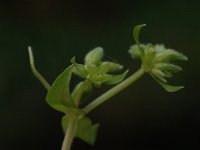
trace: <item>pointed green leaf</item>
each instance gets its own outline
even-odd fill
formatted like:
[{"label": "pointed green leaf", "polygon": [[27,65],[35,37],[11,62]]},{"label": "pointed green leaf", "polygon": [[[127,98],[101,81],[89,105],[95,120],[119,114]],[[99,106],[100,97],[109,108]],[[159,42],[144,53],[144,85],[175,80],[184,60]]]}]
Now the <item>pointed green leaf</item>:
[{"label": "pointed green leaf", "polygon": [[78,137],[84,141],[92,145],[94,145],[96,138],[97,132],[99,125],[99,124],[92,125],[92,123],[90,119],[86,117],[85,117],[81,119],[78,124],[78,127],[76,135]]},{"label": "pointed green leaf", "polygon": [[[77,129],[75,135],[75,136],[88,143],[92,145],[95,143],[97,132],[99,125],[99,124],[92,125],[92,123],[90,119],[86,117],[83,118],[78,121]],[[62,126],[64,133],[66,132],[68,125],[69,121],[69,117],[65,115],[62,119]]]},{"label": "pointed green leaf", "polygon": [[182,89],[183,88],[185,87],[183,86],[175,86],[169,85],[163,82],[158,79],[157,80],[154,76],[153,78],[167,91],[168,92],[175,92]]},{"label": "pointed green leaf", "polygon": [[119,75],[112,75],[112,78],[105,82],[104,84],[109,85],[113,85],[118,83],[124,80],[129,70],[128,70],[123,73]]},{"label": "pointed green leaf", "polygon": [[144,55],[144,51],[142,47],[140,45],[139,38],[141,29],[147,25],[145,24],[141,24],[143,25],[136,25],[138,26],[134,27],[133,32],[133,36],[136,43],[141,54],[141,57],[145,56]]},{"label": "pointed green leaf", "polygon": [[146,24],[142,24],[140,25],[136,25],[138,26],[134,27],[133,34],[134,39],[137,44],[139,45],[139,37],[141,29],[146,26]]},{"label": "pointed green leaf", "polygon": [[47,103],[52,107],[57,110],[62,112],[65,113],[68,111],[68,108],[73,108],[75,106],[73,102],[72,97],[71,97],[69,89],[70,83],[71,78],[72,66],[70,66],[62,72],[56,79],[53,83],[51,87],[48,91],[46,98]]}]

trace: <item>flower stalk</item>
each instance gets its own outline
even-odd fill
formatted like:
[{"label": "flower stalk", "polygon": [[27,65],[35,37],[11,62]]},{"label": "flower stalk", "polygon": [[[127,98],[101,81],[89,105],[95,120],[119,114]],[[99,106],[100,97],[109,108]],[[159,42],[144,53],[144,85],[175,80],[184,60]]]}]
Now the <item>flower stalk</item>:
[{"label": "flower stalk", "polygon": [[138,70],[132,75],[123,81],[112,88],[94,100],[83,109],[85,113],[88,113],[97,107],[101,104],[108,100],[112,97],[114,96],[123,90],[127,87],[129,86],[139,79],[144,73],[144,72],[143,68],[141,68]]}]

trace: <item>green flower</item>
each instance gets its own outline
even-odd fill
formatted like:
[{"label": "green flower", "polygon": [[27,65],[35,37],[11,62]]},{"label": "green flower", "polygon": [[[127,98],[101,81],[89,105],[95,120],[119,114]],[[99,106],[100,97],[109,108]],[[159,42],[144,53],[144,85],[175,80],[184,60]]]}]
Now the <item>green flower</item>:
[{"label": "green flower", "polygon": [[182,53],[178,52],[175,50],[167,48],[162,44],[154,44],[156,45],[150,44],[140,44],[138,38],[139,38],[139,34],[141,29],[144,25],[139,25],[141,26],[136,26],[134,29],[134,37],[137,44],[130,47],[129,53],[133,59],[140,59],[142,63],[142,67],[144,71],[150,74],[166,91],[170,92],[174,92],[179,90],[183,88],[183,86],[172,86],[167,84],[167,79],[165,78],[169,78],[172,77],[173,73],[177,72],[182,71],[182,68],[174,63],[176,61],[180,60],[185,61],[189,59],[184,55]]},{"label": "green flower", "polygon": [[106,61],[102,61],[103,57],[103,50],[101,47],[97,47],[89,52],[85,57],[85,63],[83,64],[79,64],[75,62],[75,57],[72,58],[71,61],[74,67],[72,72],[79,76],[90,81],[96,86],[101,86],[102,84],[111,85],[116,84],[122,81],[126,76],[128,72],[129,71],[125,71],[124,73],[117,75],[111,73],[115,73],[118,71],[122,70],[123,66],[119,64],[112,62]]}]

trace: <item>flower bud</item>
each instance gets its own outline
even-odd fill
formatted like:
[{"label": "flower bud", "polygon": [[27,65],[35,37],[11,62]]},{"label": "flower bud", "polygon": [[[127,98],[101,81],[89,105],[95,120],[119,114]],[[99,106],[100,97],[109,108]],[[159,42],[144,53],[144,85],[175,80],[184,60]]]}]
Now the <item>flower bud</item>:
[{"label": "flower bud", "polygon": [[150,70],[153,63],[154,58],[156,53],[155,49],[151,46],[153,45],[148,45],[150,46],[147,46],[144,52],[144,56],[143,65],[144,70],[148,72]]},{"label": "flower bud", "polygon": [[[133,59],[140,59],[141,57],[141,53],[138,47],[138,45],[132,45],[129,50],[128,52],[131,56]],[[143,49],[147,48],[146,47],[146,45],[142,44],[140,44],[140,47]]]},{"label": "flower bud", "polygon": [[103,48],[99,47],[98,47],[94,49],[89,52],[85,57],[85,64],[88,65],[97,65],[101,62],[103,55]]},{"label": "flower bud", "polygon": [[105,66],[104,65],[108,67],[108,71],[106,72],[110,73],[122,70],[123,68],[123,66],[117,63],[111,62],[102,62],[101,66]]},{"label": "flower bud", "polygon": [[174,50],[170,49],[168,49],[164,50],[165,51],[159,53],[159,51],[156,55],[156,57],[155,61],[158,62],[167,62],[175,60],[182,60],[186,61],[188,58],[184,55]]}]

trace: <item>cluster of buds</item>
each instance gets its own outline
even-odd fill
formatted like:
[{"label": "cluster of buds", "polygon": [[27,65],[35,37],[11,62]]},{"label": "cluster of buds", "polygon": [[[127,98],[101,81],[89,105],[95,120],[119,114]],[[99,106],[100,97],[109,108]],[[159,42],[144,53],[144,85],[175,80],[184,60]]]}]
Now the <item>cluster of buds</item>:
[{"label": "cluster of buds", "polygon": [[122,81],[126,76],[128,72],[129,71],[125,71],[124,73],[116,75],[115,73],[122,70],[123,66],[117,63],[112,62],[108,61],[102,61],[103,57],[103,50],[101,47],[97,47],[89,52],[85,57],[84,64],[79,64],[75,62],[75,57],[73,57],[71,61],[74,67],[73,69],[73,73],[89,81],[95,86],[101,86],[102,84],[107,85],[113,85],[118,83]]},{"label": "cluster of buds", "polygon": [[183,88],[183,86],[174,86],[167,84],[167,82],[166,78],[168,78],[172,77],[173,73],[177,72],[182,71],[182,68],[174,63],[174,61],[180,60],[185,61],[189,59],[184,55],[180,53],[175,50],[167,48],[162,44],[155,44],[157,45],[149,44],[140,44],[139,41],[139,36],[141,28],[145,26],[145,23],[144,25],[140,25],[135,27],[133,33],[134,38],[136,42],[136,45],[131,46],[129,52],[132,58],[135,59],[140,59],[142,63],[141,66],[145,72],[149,73],[166,91],[170,92],[174,92]]},{"label": "cluster of buds", "polygon": [[145,45],[143,44],[138,45],[134,45],[130,48],[129,52],[132,58],[137,59],[141,59],[142,63],[142,67],[144,71],[148,73],[163,87],[169,92],[174,92],[184,87],[182,86],[172,86],[167,84],[167,82],[166,78],[168,78],[172,77],[173,73],[175,73],[183,70],[182,69],[180,66],[174,64],[173,62],[177,60],[187,61],[185,60],[189,59],[184,55],[172,49],[170,49],[166,48],[163,44],[155,44],[157,45],[147,44]]}]

